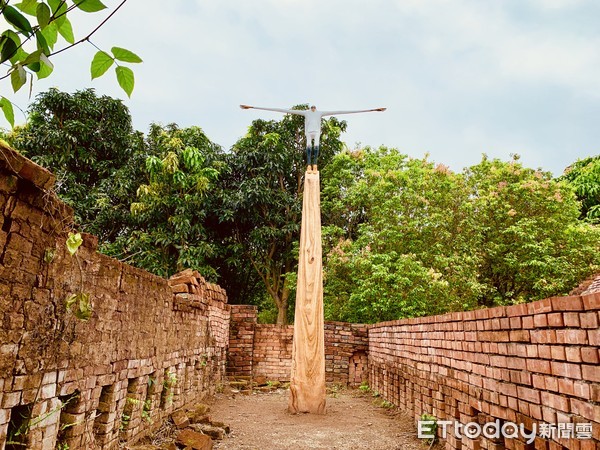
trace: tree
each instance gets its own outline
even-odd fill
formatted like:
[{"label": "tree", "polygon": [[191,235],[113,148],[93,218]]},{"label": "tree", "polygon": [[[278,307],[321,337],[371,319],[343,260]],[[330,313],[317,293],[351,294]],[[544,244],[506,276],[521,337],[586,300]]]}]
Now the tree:
[{"label": "tree", "polygon": [[594,156],[577,161],[567,168],[564,174],[558,179],[566,181],[574,188],[576,195],[581,204],[581,213],[580,218],[596,224],[600,223],[600,156]]},{"label": "tree", "polygon": [[129,111],[121,101],[107,96],[98,97],[91,88],[71,94],[52,89],[47,92],[39,94],[29,109],[29,122],[23,127],[18,127],[7,137],[10,143],[31,159],[55,173],[58,180],[55,188],[58,195],[74,209],[76,221],[84,231],[98,235],[101,243],[112,242],[120,235],[125,234],[132,224],[129,209],[130,202],[142,178],[141,168],[145,152],[142,135],[133,130]]},{"label": "tree", "polygon": [[[228,172],[223,174],[220,213],[229,253],[248,263],[260,278],[268,295],[277,307],[277,324],[288,323],[288,310],[292,291],[290,281],[297,268],[298,254],[294,247],[298,240],[301,217],[302,178],[305,170],[304,151],[305,147],[302,116],[287,115],[280,121],[254,120],[247,134],[235,144],[227,159]],[[321,153],[319,168],[325,168],[335,152],[341,149],[340,134],[345,128],[345,123],[333,118],[323,122],[321,141]],[[297,108],[306,109],[308,105],[302,105]],[[227,280],[221,283],[226,287]]]},{"label": "tree", "polygon": [[[100,0],[78,0],[70,2],[63,0],[24,0],[13,5],[7,0],[0,0],[0,15],[6,20],[8,27],[0,36],[0,62],[9,65],[8,74],[0,78],[10,78],[13,91],[17,92],[29,81],[33,83],[34,74],[40,79],[50,76],[54,68],[51,57],[84,42],[93,46],[98,50],[94,57],[90,68],[92,79],[102,75],[116,62],[117,67],[115,71],[119,84],[130,97],[134,87],[134,75],[132,70],[122,63],[138,63],[142,61],[136,54],[123,48],[113,46],[110,53],[100,49],[91,41],[91,37],[127,2],[124,0],[92,31],[82,38],[76,41],[70,17],[75,9],[89,13],[97,13],[107,8]],[[0,96],[0,107],[9,123],[14,126],[14,113],[12,104],[8,98]],[[59,49],[55,49],[58,42],[64,40],[67,45]]]},{"label": "tree", "polygon": [[476,260],[468,254],[470,236],[466,232],[470,226],[467,204],[468,192],[460,177],[441,165],[436,165],[426,160],[411,159],[394,149],[381,148],[377,151],[367,148],[362,151],[338,154],[324,172],[324,214],[328,224],[325,228],[325,309],[327,319],[371,322],[426,315],[471,308],[475,305],[479,286],[476,277]]},{"label": "tree", "polygon": [[337,320],[372,322],[490,306],[520,303],[566,293],[581,280],[600,268],[600,230],[592,225],[578,220],[578,204],[569,185],[551,179],[549,174],[525,168],[516,160],[505,162],[485,158],[459,175],[426,160],[411,159],[395,150],[383,148],[376,151],[367,148],[362,151],[338,154],[324,171],[323,208],[328,225],[324,230],[324,249],[326,254],[324,295],[326,318]]},{"label": "tree", "polygon": [[505,162],[483,158],[482,162],[466,170],[464,175],[471,191],[471,200],[476,228],[472,231],[477,240],[474,249],[480,257],[479,280],[485,288],[478,303],[487,306],[525,302],[566,293],[586,277],[598,269],[600,244],[600,229],[578,220],[579,206],[571,188],[566,183],[553,180],[551,174],[523,167],[516,156],[513,161]]},{"label": "tree", "polygon": [[147,180],[137,188],[137,201],[131,204],[131,211],[137,220],[134,229],[127,235],[120,236],[109,250],[110,253],[126,256],[132,264],[162,276],[169,276],[178,271],[188,268],[199,270],[207,278],[215,280],[217,275],[207,261],[215,252],[205,221],[210,211],[208,195],[215,187],[220,168],[219,155],[222,149],[210,141],[199,127],[181,129],[174,124],[164,127],[153,123],[147,138],[147,144],[150,155],[143,164]]}]

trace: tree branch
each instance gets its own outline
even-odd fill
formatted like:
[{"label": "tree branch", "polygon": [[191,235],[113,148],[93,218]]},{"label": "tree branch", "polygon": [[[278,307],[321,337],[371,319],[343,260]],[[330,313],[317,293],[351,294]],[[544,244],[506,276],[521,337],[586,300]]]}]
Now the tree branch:
[{"label": "tree branch", "polygon": [[94,34],[116,13],[128,0],[123,0],[115,9],[115,10],[110,13],[96,28],[85,37],[78,41],[62,49],[52,53],[47,57],[53,56],[71,48],[83,42],[88,41],[92,36]]}]

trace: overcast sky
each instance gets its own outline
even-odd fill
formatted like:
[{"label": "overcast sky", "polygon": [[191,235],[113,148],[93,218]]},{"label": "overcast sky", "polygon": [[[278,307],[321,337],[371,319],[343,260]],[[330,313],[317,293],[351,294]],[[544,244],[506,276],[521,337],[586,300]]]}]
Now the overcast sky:
[{"label": "overcast sky", "polygon": [[[55,57],[56,70],[49,79],[34,83],[34,94],[53,86],[68,92],[93,86],[98,93],[121,98],[131,111],[135,128],[146,133],[151,122],[201,126],[210,139],[228,149],[244,133],[254,118],[281,119],[277,113],[239,109],[239,103],[286,108],[302,103],[314,104],[321,110],[387,107],[387,112],[339,116],[348,121],[348,130],[342,137],[350,149],[360,145],[395,147],[415,158],[430,153],[430,159],[458,170],[481,161],[481,153],[507,160],[516,152],[527,167],[546,169],[558,175],[575,159],[600,154],[600,0],[306,0],[131,0],[92,38],[94,43],[107,51],[114,45],[130,49],[142,57],[145,63],[135,66],[136,86],[131,100],[119,89],[113,71],[91,82],[88,68],[96,49],[84,44]],[[99,14],[72,18],[77,39],[86,35],[100,20]],[[9,95],[10,84],[3,80],[0,90],[25,109],[28,103],[27,94]],[[104,0],[111,10],[121,1]],[[24,122],[23,114],[17,113],[17,122]]]}]

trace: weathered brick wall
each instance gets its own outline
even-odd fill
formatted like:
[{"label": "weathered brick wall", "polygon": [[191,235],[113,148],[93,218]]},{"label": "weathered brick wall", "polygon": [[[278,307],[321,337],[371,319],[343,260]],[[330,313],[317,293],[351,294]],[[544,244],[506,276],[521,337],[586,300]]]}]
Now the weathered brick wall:
[{"label": "weathered brick wall", "polygon": [[[278,381],[289,381],[291,372],[293,325],[285,326],[257,324],[257,307],[244,305],[231,305],[230,339],[228,361],[228,376],[243,376]],[[366,325],[337,322],[325,322],[325,348],[326,382],[357,386],[368,379],[367,361],[368,345]]]},{"label": "weathered brick wall", "polygon": [[[224,376],[229,327],[229,308],[224,290],[203,280],[197,272],[186,271],[168,281],[97,253],[95,238],[88,235],[74,257],[66,251],[65,241],[72,222],[72,211],[48,191],[54,180],[53,175],[0,144],[0,447],[5,449],[7,434],[15,435],[31,449],[53,450],[59,441],[72,449],[117,449],[119,440],[132,441],[161,423],[173,410],[202,399],[213,392]],[[81,292],[90,296],[93,311],[88,321],[81,320],[65,307],[66,297]],[[23,441],[16,432],[21,424],[28,433]]]},{"label": "weathered brick wall", "polygon": [[251,377],[252,373],[253,361],[252,356],[253,352],[255,328],[257,324],[258,307],[250,305],[231,305],[231,316],[229,334],[229,347],[227,361],[227,375],[232,376],[240,376]]},{"label": "weathered brick wall", "polygon": [[459,439],[451,433],[445,444],[447,449],[600,449],[600,293],[585,296],[559,297],[526,304],[375,324],[369,327],[369,348],[370,386],[390,402],[413,414],[416,421],[424,412],[442,420],[488,423],[496,420],[524,424],[529,431],[541,423],[555,424],[562,423],[571,424],[575,431],[581,426],[581,436],[585,437],[584,424],[592,424],[593,439],[559,439],[557,432],[555,439],[536,438],[535,443],[527,446],[523,439]]},{"label": "weathered brick wall", "polygon": [[293,336],[293,326],[280,326],[276,325],[258,324],[255,329],[253,352],[252,358],[253,364],[253,377],[263,377],[268,380],[289,381],[291,373],[292,350]]}]

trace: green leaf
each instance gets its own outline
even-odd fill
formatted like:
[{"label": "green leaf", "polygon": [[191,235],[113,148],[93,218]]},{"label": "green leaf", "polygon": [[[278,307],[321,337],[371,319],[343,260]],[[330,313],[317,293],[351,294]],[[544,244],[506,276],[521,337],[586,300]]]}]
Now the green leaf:
[{"label": "green leaf", "polygon": [[83,241],[81,234],[82,233],[69,233],[68,238],[66,242],[67,249],[71,255],[75,254],[82,243]]},{"label": "green leaf", "polygon": [[14,56],[17,52],[18,44],[14,41],[10,35],[4,34],[1,39],[2,47],[0,54],[0,64],[8,60]]},{"label": "green leaf", "polygon": [[40,56],[42,53],[42,51],[38,49],[30,54],[23,60],[22,60],[21,64],[26,65],[38,62],[40,61]]},{"label": "green leaf", "polygon": [[14,92],[16,92],[26,83],[27,79],[27,75],[25,70],[21,64],[18,64],[11,73],[11,82]]},{"label": "green leaf", "polygon": [[111,51],[116,59],[120,61],[132,63],[141,63],[142,59],[134,53],[126,49],[118,47],[112,47]]},{"label": "green leaf", "polygon": [[127,67],[119,66],[115,68],[116,73],[118,82],[122,89],[127,93],[128,97],[130,97],[135,85],[134,74],[132,70]]},{"label": "green leaf", "polygon": [[42,79],[48,77],[53,71],[54,66],[53,65],[46,55],[42,54],[40,56],[40,65],[41,65],[40,69],[37,73],[37,75],[38,79]]},{"label": "green leaf", "polygon": [[48,0],[48,4],[50,5],[52,12],[55,17],[64,13],[67,11],[66,1],[62,0]]},{"label": "green leaf", "polygon": [[6,119],[11,125],[11,127],[14,127],[14,111],[12,103],[6,98],[1,96],[0,101],[0,107],[2,110]]},{"label": "green leaf", "polygon": [[95,55],[91,63],[91,75],[92,79],[102,76],[112,65],[114,63],[114,59],[110,55],[103,51],[98,51]]},{"label": "green leaf", "polygon": [[50,50],[45,38],[43,34],[39,29],[35,32],[37,44],[38,49],[42,51],[46,55],[50,54]]},{"label": "green leaf", "polygon": [[44,3],[39,3],[36,9],[36,15],[40,28],[43,29],[49,24],[51,16],[51,12],[49,7]]},{"label": "green leaf", "polygon": [[77,294],[72,294],[68,296],[65,300],[65,305],[66,309],[72,312],[77,318],[81,320],[86,321],[91,317],[92,311],[92,306],[90,300],[90,295],[82,292],[78,292]]},{"label": "green leaf", "polygon": [[70,310],[72,306],[76,303],[77,299],[77,295],[75,294],[70,294],[65,300],[65,307]]},{"label": "green leaf", "polygon": [[62,16],[63,20],[57,22],[58,31],[61,35],[68,43],[73,44],[75,41],[74,35],[71,23],[66,16]]},{"label": "green leaf", "polygon": [[20,3],[14,5],[16,7],[25,13],[32,16],[36,16],[37,0],[25,0]]},{"label": "green leaf", "polygon": [[107,7],[99,0],[84,0],[82,1],[76,1],[76,6],[83,11],[91,13],[101,11]]},{"label": "green leaf", "polygon": [[16,28],[28,35],[31,34],[32,30],[31,24],[29,22],[15,7],[8,5],[4,7],[3,14],[6,20]]},{"label": "green leaf", "polygon": [[56,44],[58,37],[58,30],[57,25],[54,21],[42,30],[41,31],[50,49],[53,49],[55,44]]}]

